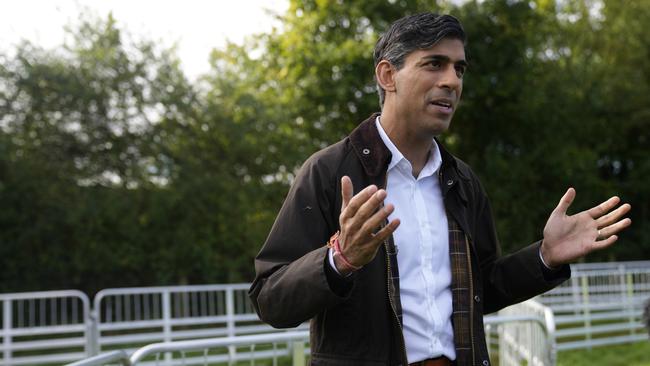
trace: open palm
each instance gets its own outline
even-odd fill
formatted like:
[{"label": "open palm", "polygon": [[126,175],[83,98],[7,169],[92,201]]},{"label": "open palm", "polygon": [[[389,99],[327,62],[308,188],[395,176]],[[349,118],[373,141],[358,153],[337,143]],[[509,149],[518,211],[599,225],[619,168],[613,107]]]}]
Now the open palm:
[{"label": "open palm", "polygon": [[624,204],[612,211],[621,200],[617,197],[613,197],[595,207],[570,216],[566,212],[576,196],[574,188],[569,188],[549,217],[543,232],[544,236],[541,249],[542,255],[546,264],[553,267],[572,262],[596,250],[605,248],[613,244],[619,238],[616,234],[631,224],[631,220],[627,218],[621,219],[632,207],[628,204]]}]

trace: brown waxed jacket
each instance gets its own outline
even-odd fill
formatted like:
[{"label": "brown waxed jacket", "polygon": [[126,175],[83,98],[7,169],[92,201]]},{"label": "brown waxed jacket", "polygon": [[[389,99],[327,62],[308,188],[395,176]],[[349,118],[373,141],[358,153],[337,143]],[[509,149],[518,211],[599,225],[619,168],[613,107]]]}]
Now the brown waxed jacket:
[{"label": "brown waxed jacket", "polygon": [[[381,139],[375,125],[376,113],[358,126],[348,137],[314,154],[302,166],[277,217],[265,244],[256,258],[255,265],[257,275],[248,293],[261,320],[277,328],[295,327],[310,318],[311,365],[364,366],[407,365],[403,337],[400,325],[401,311],[398,293],[394,294],[398,278],[396,264],[389,258],[395,254],[392,238],[381,247],[372,261],[349,277],[343,279],[334,273],[327,262],[327,240],[338,230],[341,205],[341,177],[350,176],[356,193],[371,184],[385,188],[386,170],[392,156]],[[568,265],[553,273],[545,268],[538,257],[539,242],[530,245],[511,255],[501,256],[493,219],[487,197],[478,179],[467,165],[450,154],[441,146],[442,162],[440,170],[441,188],[447,212],[456,220],[470,244],[470,275],[473,291],[467,299],[472,305],[470,333],[472,341],[471,361],[466,364],[488,366],[489,362],[482,320],[483,315],[524,300],[555,287],[571,276]]]}]

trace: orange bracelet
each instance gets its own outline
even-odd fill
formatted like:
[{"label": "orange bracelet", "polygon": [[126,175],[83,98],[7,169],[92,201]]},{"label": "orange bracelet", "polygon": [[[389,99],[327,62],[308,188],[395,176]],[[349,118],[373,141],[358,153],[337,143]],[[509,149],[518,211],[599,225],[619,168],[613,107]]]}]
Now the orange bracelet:
[{"label": "orange bracelet", "polygon": [[328,247],[333,248],[335,253],[334,254],[339,256],[342,260],[343,264],[355,271],[360,269],[362,267],[351,264],[343,254],[340,247],[339,236],[339,231],[337,231],[330,239],[328,243]]}]

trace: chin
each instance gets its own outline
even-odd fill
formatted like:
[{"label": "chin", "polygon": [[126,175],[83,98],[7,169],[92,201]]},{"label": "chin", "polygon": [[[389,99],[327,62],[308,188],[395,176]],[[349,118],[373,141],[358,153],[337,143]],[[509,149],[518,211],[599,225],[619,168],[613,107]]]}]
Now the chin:
[{"label": "chin", "polygon": [[446,132],[449,128],[451,123],[451,119],[447,120],[440,121],[442,120],[440,120],[436,121],[428,126],[428,132],[434,136],[438,136]]}]

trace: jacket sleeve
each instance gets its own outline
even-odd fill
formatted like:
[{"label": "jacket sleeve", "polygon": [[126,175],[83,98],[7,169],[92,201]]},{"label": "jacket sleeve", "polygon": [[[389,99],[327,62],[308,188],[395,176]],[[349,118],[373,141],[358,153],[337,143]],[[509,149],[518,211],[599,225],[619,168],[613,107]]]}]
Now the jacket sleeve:
[{"label": "jacket sleeve", "polygon": [[301,168],[290,190],[262,249],[255,259],[256,277],[249,291],[249,296],[256,311],[261,320],[277,328],[295,327],[331,306],[342,301],[351,286],[332,285],[332,275],[328,269],[326,244],[329,238],[338,228],[338,213],[340,209],[335,208],[336,176],[323,164],[319,164],[317,159],[312,157]]},{"label": "jacket sleeve", "polygon": [[476,177],[473,178],[476,188],[477,217],[474,238],[480,260],[481,276],[484,302],[483,307],[485,314],[497,311],[505,307],[525,300],[552,289],[570,277],[570,265],[565,265],[556,270],[550,270],[544,266],[539,255],[540,241],[529,245],[512,254],[501,256],[500,247],[497,236],[491,207],[486,194]]}]

